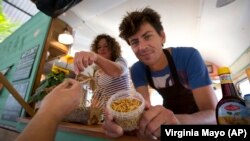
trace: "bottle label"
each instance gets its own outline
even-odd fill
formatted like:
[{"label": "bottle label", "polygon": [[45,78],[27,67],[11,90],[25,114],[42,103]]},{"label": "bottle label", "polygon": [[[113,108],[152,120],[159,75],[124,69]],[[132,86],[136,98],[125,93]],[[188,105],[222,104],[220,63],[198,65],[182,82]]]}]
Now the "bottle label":
[{"label": "bottle label", "polygon": [[231,79],[231,78],[230,74],[222,74],[224,75],[220,75],[220,80],[221,84],[229,83],[233,83]]},{"label": "bottle label", "polygon": [[222,125],[223,124],[245,124],[245,120],[242,118],[242,114],[243,115],[245,110],[245,106],[239,103],[235,102],[228,102],[223,104],[219,107],[218,112],[218,123]]}]

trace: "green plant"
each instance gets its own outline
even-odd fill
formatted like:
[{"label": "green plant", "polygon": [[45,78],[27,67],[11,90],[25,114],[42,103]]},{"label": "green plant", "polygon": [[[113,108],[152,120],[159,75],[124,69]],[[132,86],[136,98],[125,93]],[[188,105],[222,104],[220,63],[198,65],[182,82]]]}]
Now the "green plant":
[{"label": "green plant", "polygon": [[7,37],[15,31],[21,24],[17,23],[13,23],[9,21],[9,20],[4,14],[2,6],[2,0],[0,0],[0,26],[1,24],[0,29],[0,43]]},{"label": "green plant", "polygon": [[60,71],[56,73],[54,72],[52,72],[46,76],[46,79],[42,81],[38,88],[36,90],[34,95],[32,95],[28,101],[28,103],[32,103],[35,102],[33,103],[40,101],[55,87],[59,84],[62,83],[65,78],[65,76],[66,76],[64,72]]}]

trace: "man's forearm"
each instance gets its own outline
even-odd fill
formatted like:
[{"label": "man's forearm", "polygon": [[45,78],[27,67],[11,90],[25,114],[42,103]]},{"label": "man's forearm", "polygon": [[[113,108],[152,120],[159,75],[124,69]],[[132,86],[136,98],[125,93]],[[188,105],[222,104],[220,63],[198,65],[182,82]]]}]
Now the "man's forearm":
[{"label": "man's forearm", "polygon": [[215,111],[213,110],[203,110],[205,111],[201,111],[193,114],[176,114],[177,119],[179,120],[181,124],[216,124],[216,120]]}]

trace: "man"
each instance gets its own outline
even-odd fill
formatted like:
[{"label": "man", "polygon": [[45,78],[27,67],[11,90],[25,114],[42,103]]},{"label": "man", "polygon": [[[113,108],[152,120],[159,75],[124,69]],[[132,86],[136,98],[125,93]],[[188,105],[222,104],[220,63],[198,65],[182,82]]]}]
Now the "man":
[{"label": "man", "polygon": [[[141,118],[138,130],[141,136],[160,137],[160,126],[163,124],[215,124],[216,122],[215,110],[217,102],[217,99],[211,85],[211,81],[207,69],[201,56],[196,49],[189,47],[170,48],[164,49],[163,48],[166,38],[160,19],[159,14],[150,8],[146,8],[141,11],[136,11],[128,13],[124,18],[119,28],[121,38],[125,39],[132,49],[139,61],[134,64],[131,69],[131,77],[135,87],[138,92],[141,93],[147,102],[147,108]],[[123,135],[123,130],[114,121],[113,117],[107,112],[104,127],[108,136],[117,137]],[[150,102],[148,85],[157,90],[163,96],[163,106],[150,106]]]}]

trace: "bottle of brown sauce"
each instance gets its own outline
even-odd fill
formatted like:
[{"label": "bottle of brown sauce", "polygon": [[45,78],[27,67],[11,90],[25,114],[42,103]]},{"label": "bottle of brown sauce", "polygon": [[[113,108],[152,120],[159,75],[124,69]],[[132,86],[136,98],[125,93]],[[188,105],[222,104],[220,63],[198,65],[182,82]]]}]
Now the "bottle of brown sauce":
[{"label": "bottle of brown sauce", "polygon": [[217,124],[222,125],[227,125],[244,124],[244,120],[242,120],[242,115],[245,109],[245,103],[243,99],[239,96],[237,91],[231,78],[231,73],[228,67],[222,67],[218,69],[218,73],[220,78],[221,87],[223,96],[221,100],[218,103],[216,109],[216,114]]}]

